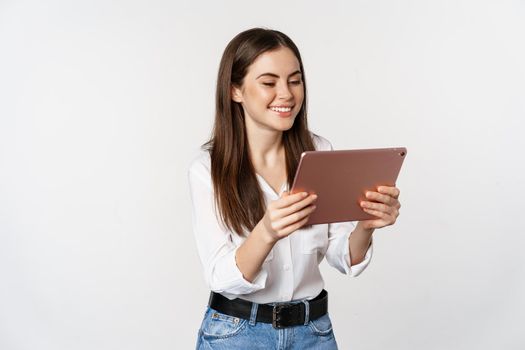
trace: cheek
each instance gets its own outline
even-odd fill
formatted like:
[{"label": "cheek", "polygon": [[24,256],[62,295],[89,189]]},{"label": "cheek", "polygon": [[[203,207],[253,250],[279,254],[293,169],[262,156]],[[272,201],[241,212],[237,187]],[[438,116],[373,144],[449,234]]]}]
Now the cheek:
[{"label": "cheek", "polygon": [[299,85],[297,86],[293,86],[291,89],[292,92],[295,98],[298,99],[302,100],[304,97],[304,87],[303,85]]},{"label": "cheek", "polygon": [[302,105],[304,98],[304,92],[301,88],[296,91],[294,91],[294,97],[296,101],[297,104]]},{"label": "cheek", "polygon": [[246,91],[250,99],[250,100],[255,101],[259,103],[263,103],[268,104],[273,98],[272,94],[268,90],[260,88],[254,87]]}]

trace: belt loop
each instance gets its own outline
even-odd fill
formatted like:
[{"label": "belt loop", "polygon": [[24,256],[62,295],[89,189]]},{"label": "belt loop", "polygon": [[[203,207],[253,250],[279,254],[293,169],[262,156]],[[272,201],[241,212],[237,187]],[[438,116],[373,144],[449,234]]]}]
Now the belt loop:
[{"label": "belt loop", "polygon": [[257,313],[258,309],[258,304],[254,302],[252,304],[250,317],[249,324],[253,326],[256,324]]},{"label": "belt loop", "polygon": [[307,300],[302,300],[305,306],[305,320],[304,325],[308,325],[309,321],[309,301]]}]

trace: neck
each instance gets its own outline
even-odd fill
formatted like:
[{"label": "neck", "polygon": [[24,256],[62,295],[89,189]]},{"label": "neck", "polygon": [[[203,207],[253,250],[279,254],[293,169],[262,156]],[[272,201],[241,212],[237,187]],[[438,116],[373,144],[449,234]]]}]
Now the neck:
[{"label": "neck", "polygon": [[279,162],[280,158],[284,153],[284,146],[282,140],[283,131],[269,130],[267,129],[250,127],[246,124],[246,129],[248,140],[249,150],[252,161],[254,164],[259,164],[265,166],[271,166]]}]

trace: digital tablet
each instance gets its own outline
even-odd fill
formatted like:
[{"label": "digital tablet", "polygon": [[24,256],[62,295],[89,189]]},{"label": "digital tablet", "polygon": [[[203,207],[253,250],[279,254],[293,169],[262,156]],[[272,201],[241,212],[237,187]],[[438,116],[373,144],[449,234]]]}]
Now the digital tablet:
[{"label": "digital tablet", "polygon": [[395,186],[396,181],[407,152],[406,147],[394,148],[324,151],[313,151],[303,152],[301,157],[290,193],[305,192],[317,194],[316,209],[310,216],[306,225],[351,221],[358,221],[378,218],[365,212],[359,204],[363,200],[367,200],[365,194],[367,190],[377,191],[377,186]]}]

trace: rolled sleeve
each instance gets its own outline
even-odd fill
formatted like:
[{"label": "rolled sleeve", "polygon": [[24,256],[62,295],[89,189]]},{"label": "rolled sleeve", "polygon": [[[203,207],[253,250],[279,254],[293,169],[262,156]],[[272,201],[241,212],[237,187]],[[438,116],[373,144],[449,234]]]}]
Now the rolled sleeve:
[{"label": "rolled sleeve", "polygon": [[265,286],[268,274],[264,266],[251,284],[244,278],[237,265],[235,259],[236,252],[238,248],[237,246],[235,249],[230,251],[216,259],[214,263],[209,264],[208,278],[210,289],[216,292],[238,295],[249,294],[264,288]]},{"label": "rolled sleeve", "polygon": [[204,269],[206,283],[212,291],[236,295],[249,294],[264,288],[268,275],[264,264],[253,282],[249,282],[244,278],[235,261],[235,254],[242,241],[238,236],[233,237],[234,233],[224,228],[220,223],[219,217],[215,209],[212,184],[209,169],[200,161],[194,161],[189,169],[188,174],[192,207],[192,217],[193,231],[196,241],[199,257]]},{"label": "rolled sleeve", "polygon": [[373,246],[372,241],[368,248],[363,261],[358,264],[352,265],[349,244],[349,238],[352,232],[355,228],[355,224],[352,222],[345,222],[341,223],[337,223],[329,224],[328,231],[329,240],[328,247],[326,254],[326,258],[329,265],[335,268],[342,273],[355,277],[359,276],[364,271],[371,261],[373,250]]}]

